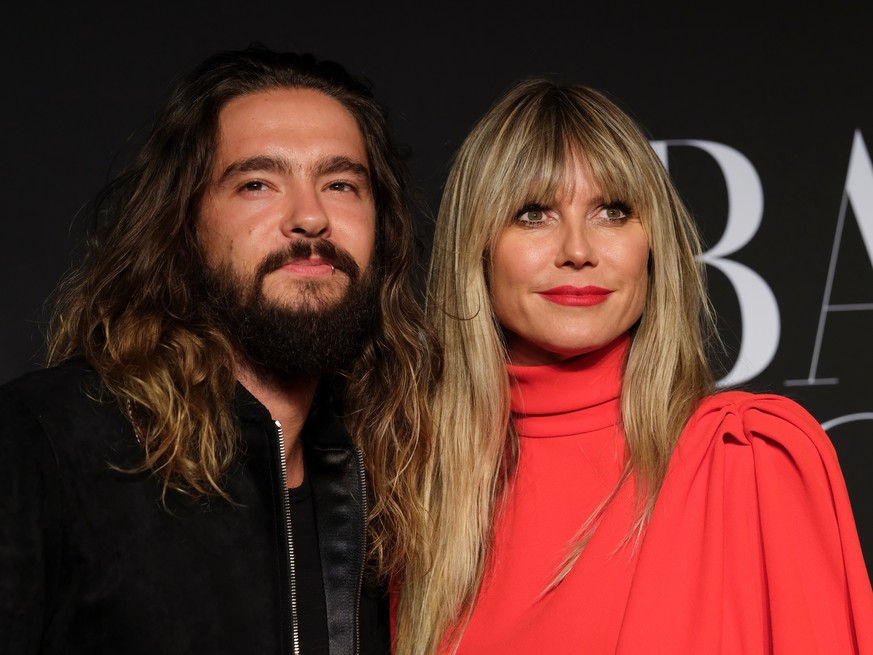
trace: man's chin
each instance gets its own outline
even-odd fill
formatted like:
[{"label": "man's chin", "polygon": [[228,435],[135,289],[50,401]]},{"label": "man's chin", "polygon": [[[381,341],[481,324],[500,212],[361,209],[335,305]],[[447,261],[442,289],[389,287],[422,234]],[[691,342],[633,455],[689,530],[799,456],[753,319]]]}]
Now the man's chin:
[{"label": "man's chin", "polygon": [[272,301],[267,297],[264,307],[273,311],[286,314],[300,316],[317,316],[337,309],[346,302],[346,297],[332,297],[326,298],[322,297],[314,298],[311,295],[306,297],[294,299],[284,299]]},{"label": "man's chin", "polygon": [[275,374],[294,377],[319,378],[334,373],[359,354],[364,334],[371,322],[379,299],[372,289],[364,288],[353,297],[344,294],[340,297],[309,296],[293,299],[283,298],[281,304],[262,297],[257,305],[247,307],[246,319],[237,333],[237,340],[250,362]]},{"label": "man's chin", "polygon": [[315,282],[290,281],[293,276],[260,274],[249,284],[235,276],[229,266],[204,271],[203,289],[217,322],[237,348],[238,352],[255,367],[276,375],[311,378],[318,378],[335,373],[358,355],[379,307],[379,277],[369,270],[360,275],[343,273],[338,266],[331,280]]}]

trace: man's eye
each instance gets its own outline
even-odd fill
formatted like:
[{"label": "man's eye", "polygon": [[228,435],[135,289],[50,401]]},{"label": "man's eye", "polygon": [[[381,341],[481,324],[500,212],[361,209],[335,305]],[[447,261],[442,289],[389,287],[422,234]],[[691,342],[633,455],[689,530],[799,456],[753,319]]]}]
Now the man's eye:
[{"label": "man's eye", "polygon": [[264,190],[267,188],[265,182],[258,180],[254,180],[243,183],[242,190],[255,192]]},{"label": "man's eye", "polygon": [[338,182],[333,182],[329,185],[329,189],[336,191],[354,191],[355,187],[350,183],[342,181],[336,181]]}]

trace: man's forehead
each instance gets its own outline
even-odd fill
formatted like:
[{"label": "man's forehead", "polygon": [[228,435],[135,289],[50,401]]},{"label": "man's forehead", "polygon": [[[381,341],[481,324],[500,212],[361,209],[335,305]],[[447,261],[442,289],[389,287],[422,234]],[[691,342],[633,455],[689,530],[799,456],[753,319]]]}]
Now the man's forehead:
[{"label": "man's forehead", "polygon": [[272,89],[268,89],[240,95],[229,100],[220,108],[218,116],[218,135],[231,129],[238,131],[242,128],[257,129],[266,125],[275,127],[285,122],[296,123],[303,127],[317,129],[319,125],[329,124],[340,128],[345,132],[352,133],[363,143],[364,137],[355,114],[344,104],[334,97],[319,90],[306,87],[284,87]]},{"label": "man's forehead", "polygon": [[239,171],[265,169],[286,172],[328,171],[332,168],[364,168],[369,174],[369,166],[366,142],[357,122],[351,112],[337,100],[319,91],[306,88],[281,88],[244,95],[233,99],[224,106],[219,114],[216,149],[215,173],[222,176],[226,170]]}]

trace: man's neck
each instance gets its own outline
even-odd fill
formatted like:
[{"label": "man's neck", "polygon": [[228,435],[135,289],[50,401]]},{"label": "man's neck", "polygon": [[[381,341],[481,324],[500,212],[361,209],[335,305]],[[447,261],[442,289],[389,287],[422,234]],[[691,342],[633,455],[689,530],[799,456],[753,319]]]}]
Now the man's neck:
[{"label": "man's neck", "polygon": [[288,487],[296,487],[302,484],[304,475],[303,460],[303,446],[300,435],[312,403],[317,385],[317,380],[300,380],[290,381],[259,375],[249,367],[237,365],[237,379],[270,413],[273,419],[279,422],[282,428],[286,462],[286,482]]}]

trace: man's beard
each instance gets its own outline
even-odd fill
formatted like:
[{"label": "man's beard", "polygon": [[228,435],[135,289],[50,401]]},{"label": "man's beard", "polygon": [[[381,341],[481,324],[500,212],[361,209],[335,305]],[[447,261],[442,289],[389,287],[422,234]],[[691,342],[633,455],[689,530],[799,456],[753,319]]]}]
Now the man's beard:
[{"label": "man's beard", "polygon": [[[324,378],[347,366],[360,351],[365,334],[370,330],[379,300],[379,281],[372,265],[362,274],[358,265],[347,252],[324,240],[314,242],[295,240],[285,250],[267,255],[249,280],[237,274],[228,263],[211,269],[205,266],[202,270],[202,286],[208,306],[223,333],[229,338],[245,364],[257,374],[282,380]],[[347,287],[339,297],[325,297],[325,285],[316,281],[299,281],[289,301],[266,299],[263,289],[264,278],[292,259],[308,258],[313,252],[334,267],[336,276],[341,270],[349,279]]]}]

